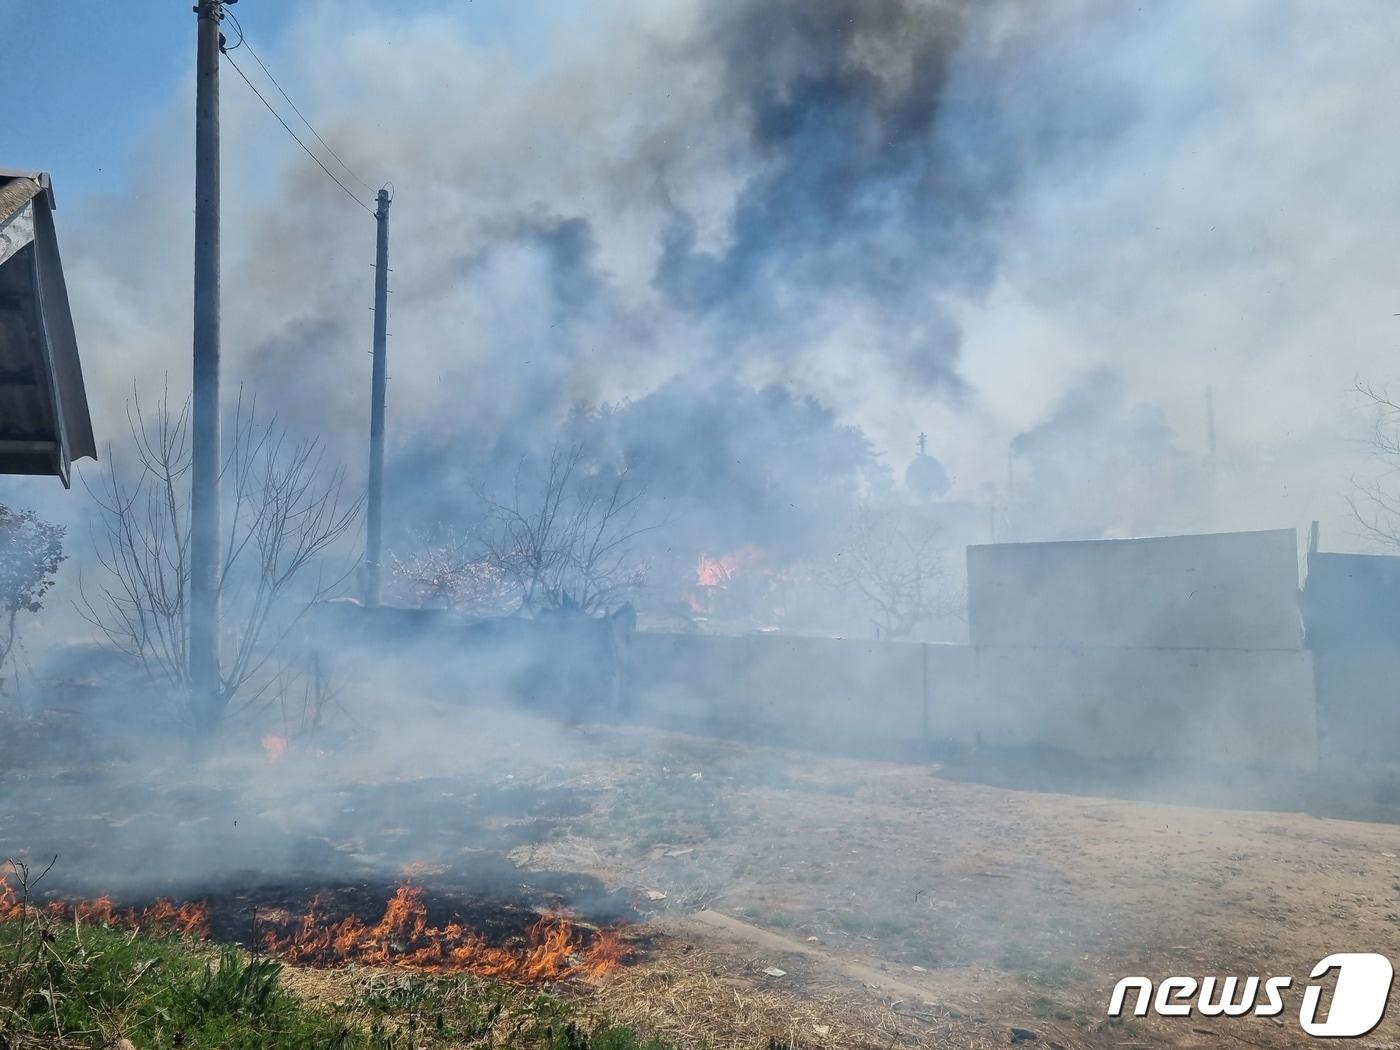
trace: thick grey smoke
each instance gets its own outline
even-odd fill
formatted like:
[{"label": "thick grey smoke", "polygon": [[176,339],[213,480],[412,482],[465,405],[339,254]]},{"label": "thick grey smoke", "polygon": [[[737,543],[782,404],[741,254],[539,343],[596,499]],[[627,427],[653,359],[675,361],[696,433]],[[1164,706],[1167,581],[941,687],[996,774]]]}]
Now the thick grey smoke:
[{"label": "thick grey smoke", "polygon": [[915,0],[909,3],[757,4],[721,8],[703,37],[700,55],[715,54],[727,88],[718,118],[743,129],[759,167],[735,201],[729,241],[717,250],[698,247],[694,217],[676,208],[656,283],[690,310],[719,315],[727,338],[746,346],[773,337],[790,347],[813,341],[832,303],[877,302],[884,312],[882,337],[852,344],[849,354],[876,360],[920,392],[957,387],[958,330],[941,303],[943,296],[984,287],[993,261],[984,220],[998,188],[979,177],[974,161],[942,124],[950,67],[962,37],[965,5]]},{"label": "thick grey smoke", "polygon": [[[312,87],[339,69],[338,101],[315,107],[324,128],[353,166],[394,179],[393,420],[399,453],[425,445],[471,459],[555,425],[573,403],[641,397],[681,376],[700,389],[725,372],[758,386],[775,381],[824,398],[873,372],[927,397],[959,397],[958,327],[946,302],[984,288],[995,268],[988,216],[1007,188],[975,144],[942,120],[967,16],[962,5],[913,1],[891,5],[744,4],[713,9],[673,3],[642,16],[619,9],[602,16],[588,47],[564,50],[537,72],[511,68],[477,47],[459,24],[361,14],[335,42],[295,40],[275,57],[300,59]],[[233,371],[309,426],[343,436],[350,451],[363,425],[368,223],[318,172],[288,160],[285,175],[247,164],[273,144],[247,100],[232,90],[232,168],[250,172],[227,197],[233,235],[228,296]],[[176,287],[179,255],[162,235],[160,292]],[[159,339],[177,364],[178,335]],[[149,370],[161,353],[122,363]],[[843,330],[841,351],[833,354],[832,333]]]},{"label": "thick grey smoke", "polygon": [[[1393,206],[1373,173],[1390,167],[1386,144],[1361,116],[1400,91],[1383,45],[1389,8],[1369,5],[1345,20],[1270,5],[958,4],[937,2],[707,5],[679,1],[564,11],[516,51],[476,33],[470,17],[314,5],[282,36],[260,34],[255,7],[241,14],[249,34],[327,138],[369,182],[394,181],[390,456],[405,468],[433,464],[434,515],[460,479],[500,469],[555,428],[576,403],[641,401],[662,389],[710,391],[719,378],[813,397],[866,436],[899,478],[921,430],[949,471],[955,500],[1003,501],[1007,447],[1104,366],[1121,376],[1124,402],[1158,410],[1175,449],[1204,456],[1204,386],[1215,386],[1221,485],[1146,495],[1130,526],[1144,531],[1302,524],[1314,516],[1335,536],[1357,451],[1349,447],[1352,378],[1387,378],[1394,267],[1381,235]],[[232,75],[225,89],[226,333],[229,385],[245,380],[295,424],[321,432],[359,470],[367,399],[372,222],[299,153]],[[190,103],[183,97],[153,131],[135,182],[59,216],[100,433],[118,437],[130,381],[183,380],[188,356]],[[1121,514],[1066,514],[1087,535],[1127,528]],[[762,435],[729,434],[738,447]]]}]

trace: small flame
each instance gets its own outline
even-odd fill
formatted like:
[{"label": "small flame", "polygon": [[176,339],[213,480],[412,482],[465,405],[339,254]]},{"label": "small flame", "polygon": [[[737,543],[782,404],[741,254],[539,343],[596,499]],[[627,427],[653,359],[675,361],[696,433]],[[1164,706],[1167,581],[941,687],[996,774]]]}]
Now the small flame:
[{"label": "small flame", "polygon": [[729,553],[714,557],[701,553],[696,568],[696,586],[704,588],[726,587],[739,571],[759,563],[764,559],[764,552],[758,548],[750,545]]},{"label": "small flame", "polygon": [[0,867],[0,921],[9,921],[21,918],[25,914],[41,914],[52,919],[87,925],[101,925],[142,930],[156,934],[175,934],[183,936],[206,936],[208,932],[208,910],[203,902],[178,904],[161,897],[147,907],[118,908],[106,894],[93,899],[78,901],[53,900],[41,905],[24,901],[8,877],[14,873],[13,866]]},{"label": "small flame", "polygon": [[681,595],[693,616],[723,616],[725,620],[756,621],[760,630],[776,630],[785,617],[792,588],[803,581],[803,577],[793,569],[771,564],[765,550],[748,544],[734,551],[716,556],[701,553],[695,568],[695,583]]},{"label": "small flame", "polygon": [[715,557],[701,552],[695,568],[695,588],[684,596],[693,614],[702,615],[713,613],[716,593],[725,590],[739,573],[762,563],[765,556],[761,549],[750,545]]},{"label": "small flame", "polygon": [[267,734],[262,737],[261,744],[268,761],[274,763],[279,762],[286,756],[289,746],[287,737],[276,734]]}]

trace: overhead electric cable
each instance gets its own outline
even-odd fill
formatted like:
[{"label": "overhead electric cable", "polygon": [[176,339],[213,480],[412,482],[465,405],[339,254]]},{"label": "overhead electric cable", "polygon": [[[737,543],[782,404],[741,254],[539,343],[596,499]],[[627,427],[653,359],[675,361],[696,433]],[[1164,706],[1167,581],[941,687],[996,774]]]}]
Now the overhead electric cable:
[{"label": "overhead electric cable", "polygon": [[374,215],[374,211],[361,201],[344,184],[298,136],[295,132],[243,72],[226,50],[223,55],[229,63],[262,103],[301,148],[348,197],[369,214]]},{"label": "overhead electric cable", "polygon": [[257,53],[250,42],[246,41],[243,30],[236,16],[231,12],[227,12],[239,34],[239,46],[245,46],[259,66],[297,116],[317,140],[351,178],[368,191],[373,192],[372,187],[357,174],[322,137],[283,88]]}]

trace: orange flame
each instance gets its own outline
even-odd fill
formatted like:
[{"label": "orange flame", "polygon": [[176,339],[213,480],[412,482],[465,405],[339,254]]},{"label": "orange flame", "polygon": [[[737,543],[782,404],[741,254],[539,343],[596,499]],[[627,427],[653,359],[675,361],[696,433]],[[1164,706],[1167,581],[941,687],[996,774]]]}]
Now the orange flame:
[{"label": "orange flame", "polygon": [[429,925],[421,887],[400,885],[378,922],[372,925],[352,916],[333,923],[321,922],[316,913],[319,901],[314,901],[293,932],[287,935],[267,934],[264,947],[295,964],[334,965],[352,962],[440,972],[470,972],[519,985],[577,977],[597,979],[618,965],[625,951],[615,932],[599,931],[587,939],[574,924],[558,916],[544,916],[531,926],[523,947],[490,947],[476,931],[452,921],[441,928]]},{"label": "orange flame", "polygon": [[286,755],[289,745],[287,737],[275,734],[267,734],[262,737],[261,744],[268,762],[280,762]]},{"label": "orange flame", "polygon": [[707,614],[713,612],[716,593],[726,589],[739,573],[763,562],[765,555],[762,550],[749,544],[734,551],[716,556],[700,553],[695,570],[695,589],[683,596],[694,614]]},{"label": "orange flame", "polygon": [[762,561],[764,557],[763,551],[756,547],[749,545],[732,552],[714,557],[701,553],[696,568],[696,585],[705,588],[725,587],[741,569],[749,567]]},{"label": "orange flame", "polygon": [[[559,916],[543,916],[530,927],[523,945],[502,947],[488,945],[478,932],[453,921],[440,928],[429,925],[422,889],[404,884],[387,903],[383,916],[372,926],[353,916],[329,924],[318,919],[316,899],[289,934],[268,933],[264,937],[265,948],[290,962],[311,965],[336,965],[353,962],[436,972],[471,972],[520,986],[572,978],[596,980],[621,964],[626,949],[616,932],[586,930]],[[158,935],[209,936],[208,907],[202,902],[179,905],[162,897],[145,908],[118,908],[106,894],[91,900],[71,902],[56,900],[40,905],[25,902],[7,877],[13,870],[0,868],[0,922],[41,914],[54,920],[143,930]]]},{"label": "orange flame", "polygon": [[97,924],[141,930],[160,935],[205,936],[208,932],[208,910],[203,902],[178,904],[160,897],[147,907],[118,908],[106,894],[93,899],[73,902],[53,900],[40,905],[22,900],[18,889],[8,880],[15,870],[7,864],[0,872],[0,921],[16,920],[27,914],[41,914],[51,919],[90,925]]},{"label": "orange flame", "polygon": [[681,595],[691,613],[697,616],[725,615],[729,619],[754,617],[770,625],[780,623],[786,616],[790,588],[803,578],[791,569],[769,564],[767,553],[759,547],[747,545],[716,557],[701,553],[695,568],[695,583]]}]

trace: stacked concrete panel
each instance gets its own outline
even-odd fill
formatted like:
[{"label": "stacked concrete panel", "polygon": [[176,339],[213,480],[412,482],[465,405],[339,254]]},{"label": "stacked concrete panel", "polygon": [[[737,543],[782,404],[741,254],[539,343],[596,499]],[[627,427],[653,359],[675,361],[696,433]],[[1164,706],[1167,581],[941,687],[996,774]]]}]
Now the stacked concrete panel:
[{"label": "stacked concrete panel", "polygon": [[969,548],[970,647],[760,635],[737,637],[639,633],[632,648],[631,697],[636,718],[679,728],[894,756],[948,744],[997,748],[1045,749],[1098,761],[1221,764],[1292,770],[1312,769],[1317,761],[1316,707],[1310,654],[1304,647],[1298,600],[1295,534],[1283,531],[1077,543],[1017,544]]}]

